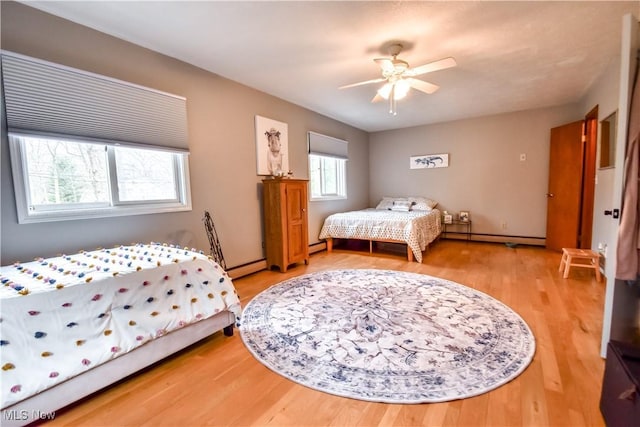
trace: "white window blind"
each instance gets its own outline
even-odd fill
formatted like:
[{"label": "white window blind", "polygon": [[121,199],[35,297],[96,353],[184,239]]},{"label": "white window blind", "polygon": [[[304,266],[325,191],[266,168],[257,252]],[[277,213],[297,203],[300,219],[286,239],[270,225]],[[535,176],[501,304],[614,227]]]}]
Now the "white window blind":
[{"label": "white window blind", "polygon": [[324,135],[309,131],[308,134],[308,140],[309,154],[344,159],[348,159],[348,145],[347,141],[342,140]]},{"label": "white window blind", "polygon": [[6,114],[9,132],[34,134],[63,135],[131,145],[142,144],[182,151],[188,150],[186,98],[139,86],[134,84],[5,51],[1,55]]}]

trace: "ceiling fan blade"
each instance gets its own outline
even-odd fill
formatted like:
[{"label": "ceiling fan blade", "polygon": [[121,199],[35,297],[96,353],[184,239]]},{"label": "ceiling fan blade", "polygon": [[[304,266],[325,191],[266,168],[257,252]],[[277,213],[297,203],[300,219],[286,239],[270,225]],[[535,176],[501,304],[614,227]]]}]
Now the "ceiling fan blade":
[{"label": "ceiling fan blade", "polygon": [[387,58],[377,58],[373,60],[381,67],[382,71],[390,72],[394,71],[394,65],[391,59]]},{"label": "ceiling fan blade", "polygon": [[371,101],[371,103],[375,103],[383,100],[384,98],[377,93],[376,94]]},{"label": "ceiling fan blade", "polygon": [[432,94],[439,89],[439,86],[434,84],[417,79],[412,78],[408,78],[404,80],[406,80],[412,88],[419,90],[428,94]]},{"label": "ceiling fan blade", "polygon": [[457,64],[454,58],[450,57],[439,60],[420,66],[407,70],[403,75],[410,76],[415,76],[453,67],[455,67]]},{"label": "ceiling fan blade", "polygon": [[343,86],[339,87],[339,89],[344,89],[369,84],[382,82],[387,80],[384,78],[379,78],[377,79],[369,80]]}]

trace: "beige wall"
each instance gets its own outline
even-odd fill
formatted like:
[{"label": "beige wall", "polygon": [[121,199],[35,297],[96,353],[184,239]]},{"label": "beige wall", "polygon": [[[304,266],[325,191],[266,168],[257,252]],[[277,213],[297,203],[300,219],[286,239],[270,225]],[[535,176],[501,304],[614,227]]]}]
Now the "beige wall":
[{"label": "beige wall", "polygon": [[288,123],[290,167],[297,178],[307,178],[306,132],[311,130],[349,141],[348,186],[349,200],[336,202],[311,202],[310,207],[310,243],[316,242],[321,223],[328,212],[365,207],[368,201],[368,134],[352,127],[179,61],[17,3],[2,2],[0,47],[8,50],[112,77],[187,97],[191,181],[193,212],[20,225],[17,223],[5,128],[3,128],[1,151],[1,263],[5,264],[18,260],[28,260],[36,256],[50,256],[60,252],[133,242],[162,241],[209,251],[209,247],[202,221],[204,211],[208,209],[214,220],[228,267],[263,259],[262,237],[261,178],[256,175],[256,159],[254,117],[259,115]]},{"label": "beige wall", "polygon": [[[370,203],[373,207],[384,196],[421,195],[439,201],[439,207],[455,213],[461,210],[470,210],[474,233],[513,236],[544,237],[546,233],[546,197],[548,178],[549,135],[551,128],[580,119],[580,114],[576,104],[559,107],[511,113],[376,133],[370,135]],[[409,169],[409,156],[449,153],[449,167],[433,169]],[[527,156],[525,161],[520,160],[521,153]]]}]

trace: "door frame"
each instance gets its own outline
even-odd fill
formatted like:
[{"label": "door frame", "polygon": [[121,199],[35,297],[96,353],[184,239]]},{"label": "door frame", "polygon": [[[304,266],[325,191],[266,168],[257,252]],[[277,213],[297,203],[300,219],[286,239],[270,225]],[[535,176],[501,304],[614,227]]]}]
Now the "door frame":
[{"label": "door frame", "polygon": [[580,248],[587,249],[591,249],[592,245],[592,236],[595,194],[596,165],[597,151],[598,115],[598,104],[585,116],[584,123],[583,136],[584,140],[583,177],[581,200],[581,214],[578,240]]},{"label": "door frame", "polygon": [[[633,14],[628,14],[623,17],[622,30],[620,74],[618,105],[618,116],[616,134],[615,170],[614,175],[612,204],[611,208],[620,210],[622,205],[622,191],[624,184],[624,162],[626,153],[627,135],[631,99],[637,52],[640,47],[638,19]],[[602,357],[606,357],[607,347],[611,334],[612,320],[614,308],[614,293],[617,281],[615,280],[619,219],[611,219],[616,221],[608,240],[607,253],[605,267],[606,285],[600,353]]]}]

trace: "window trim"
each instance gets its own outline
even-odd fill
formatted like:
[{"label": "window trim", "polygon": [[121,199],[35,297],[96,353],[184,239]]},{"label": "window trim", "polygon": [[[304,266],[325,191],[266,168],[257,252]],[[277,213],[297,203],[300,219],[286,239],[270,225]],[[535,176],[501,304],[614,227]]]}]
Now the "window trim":
[{"label": "window trim", "polygon": [[[20,224],[114,217],[188,211],[192,210],[188,152],[180,150],[169,150],[165,147],[157,147],[157,151],[172,151],[175,155],[176,168],[175,172],[178,176],[176,184],[179,199],[167,201],[153,201],[119,202],[115,205],[115,200],[107,205],[98,203],[67,205],[67,208],[40,210],[30,209],[28,185],[26,158],[20,141],[20,137],[29,137],[52,138],[84,143],[92,143],[81,138],[76,139],[68,137],[60,138],[51,135],[20,133],[9,132],[8,136],[18,222]],[[112,183],[110,178],[110,191],[113,195]],[[109,147],[108,143],[101,141],[99,143]],[[149,145],[144,147],[151,149]]]}]

